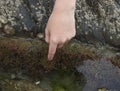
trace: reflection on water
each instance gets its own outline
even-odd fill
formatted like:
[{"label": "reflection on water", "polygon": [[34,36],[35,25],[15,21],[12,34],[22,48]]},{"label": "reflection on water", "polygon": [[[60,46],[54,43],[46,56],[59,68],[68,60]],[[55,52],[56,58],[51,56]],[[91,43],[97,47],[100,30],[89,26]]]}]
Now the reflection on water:
[{"label": "reflection on water", "polygon": [[[120,91],[120,69],[112,64],[110,61],[102,60],[96,61],[86,60],[88,61],[84,61],[84,64],[79,66],[77,66],[77,68],[78,72],[82,72],[85,77],[87,78],[87,82],[83,90],[84,91],[103,91],[99,89],[100,88],[102,88],[110,89],[105,91],[109,91]],[[104,91],[106,90],[102,90]]]}]

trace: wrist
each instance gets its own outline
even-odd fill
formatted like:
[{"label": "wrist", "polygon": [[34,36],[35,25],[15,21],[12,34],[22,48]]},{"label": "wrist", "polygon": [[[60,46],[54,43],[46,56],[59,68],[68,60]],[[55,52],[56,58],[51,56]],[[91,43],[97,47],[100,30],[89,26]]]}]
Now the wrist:
[{"label": "wrist", "polygon": [[61,12],[65,13],[63,12],[69,12],[74,13],[75,9],[75,4],[76,0],[56,0],[53,10],[53,12],[55,12],[60,13],[58,12],[63,13]]}]

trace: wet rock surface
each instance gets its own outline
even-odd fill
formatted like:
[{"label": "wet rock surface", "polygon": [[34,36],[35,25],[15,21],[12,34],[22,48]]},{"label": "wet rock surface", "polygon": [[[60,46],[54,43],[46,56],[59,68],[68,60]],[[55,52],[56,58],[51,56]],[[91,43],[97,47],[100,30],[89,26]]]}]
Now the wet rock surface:
[{"label": "wet rock surface", "polygon": [[[110,61],[102,60],[96,61],[86,60],[88,61],[84,61],[84,64],[77,67],[77,69],[80,73],[81,71],[87,79],[87,82],[83,90],[84,91],[97,91],[98,88],[104,88],[108,89],[108,91],[120,91],[120,68],[116,66],[114,66]],[[100,89],[98,91],[100,90],[101,91]]]}]

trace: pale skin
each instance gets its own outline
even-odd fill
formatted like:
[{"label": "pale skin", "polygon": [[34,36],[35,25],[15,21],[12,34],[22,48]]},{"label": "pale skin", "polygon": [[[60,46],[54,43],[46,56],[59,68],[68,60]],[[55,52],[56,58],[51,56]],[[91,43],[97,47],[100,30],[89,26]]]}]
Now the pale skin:
[{"label": "pale skin", "polygon": [[61,48],[66,42],[70,40],[74,37],[76,33],[75,26],[75,17],[74,19],[75,4],[76,0],[56,0],[53,10],[50,17],[49,18],[45,31],[45,39],[48,44],[49,44],[48,59],[48,60],[52,60],[56,52],[57,47],[58,48]]}]

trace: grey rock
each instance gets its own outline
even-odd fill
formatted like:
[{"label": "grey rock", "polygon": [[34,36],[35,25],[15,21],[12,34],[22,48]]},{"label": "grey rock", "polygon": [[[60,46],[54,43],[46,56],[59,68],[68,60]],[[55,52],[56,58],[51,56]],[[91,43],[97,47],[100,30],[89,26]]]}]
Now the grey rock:
[{"label": "grey rock", "polygon": [[109,61],[103,60],[96,61],[86,60],[88,61],[84,61],[84,64],[77,67],[78,72],[84,73],[82,74],[87,78],[87,82],[85,86],[83,91],[97,91],[98,88],[106,87],[107,88],[111,90],[109,91],[120,91],[120,68],[115,66]]},{"label": "grey rock", "polygon": [[[76,21],[76,28],[77,32],[76,39],[77,39],[83,42],[95,44],[97,43],[104,44],[108,44],[112,46],[120,48],[120,6],[120,0],[77,0],[76,7],[75,15]],[[36,28],[36,33],[43,32],[44,32],[46,24],[51,13],[54,5],[55,0],[1,0],[0,5],[0,14],[6,18],[7,18],[10,23],[10,25],[14,27],[19,31],[23,30],[27,30],[31,31],[35,29],[33,28]]]},{"label": "grey rock", "polygon": [[120,1],[118,0],[77,0],[76,11],[76,21],[77,35],[77,39],[78,39],[84,42],[93,43],[93,44],[97,42],[106,43],[113,46],[118,47],[120,47],[120,15]]}]

